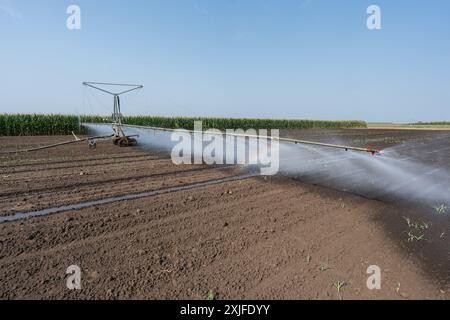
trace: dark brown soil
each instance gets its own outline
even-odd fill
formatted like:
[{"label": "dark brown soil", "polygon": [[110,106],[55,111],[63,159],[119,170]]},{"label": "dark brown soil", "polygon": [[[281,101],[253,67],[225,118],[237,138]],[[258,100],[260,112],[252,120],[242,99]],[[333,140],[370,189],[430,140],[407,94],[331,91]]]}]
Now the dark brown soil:
[{"label": "dark brown soil", "polygon": [[[450,235],[447,217],[423,219],[425,208],[375,200],[304,183],[284,177],[263,178],[259,177],[134,200],[118,202],[13,222],[0,223],[0,299],[66,299],[205,299],[209,291],[214,291],[219,299],[450,299]],[[118,148],[107,142],[101,142],[95,151],[82,144],[15,156],[0,156],[0,215],[9,215],[20,211],[35,210],[110,196],[152,190],[242,174],[241,169],[203,166],[174,166],[166,155],[136,148]],[[2,137],[0,141],[1,151],[65,141],[68,137]],[[404,217],[430,224],[425,241],[408,242],[408,227]],[[334,132],[345,141],[382,139],[384,131],[344,130]],[[384,137],[393,137],[388,146],[413,139],[431,139],[432,133],[386,131]],[[82,290],[71,291],[66,288],[66,268],[76,264],[82,269]],[[366,285],[369,265],[378,265],[382,272],[382,290],[369,290]],[[325,133],[313,130],[284,134],[325,140]],[[345,283],[339,294],[334,285],[339,281]]]},{"label": "dark brown soil", "polygon": [[327,130],[319,129],[313,129],[309,130],[281,130],[279,135],[286,137],[330,143],[344,144],[357,147],[363,147],[372,146],[379,149],[383,149],[407,142],[420,142],[428,145],[434,142],[442,143],[441,139],[446,138],[449,142],[450,134],[450,130],[429,130],[431,131],[421,130],[391,129],[331,129]]}]

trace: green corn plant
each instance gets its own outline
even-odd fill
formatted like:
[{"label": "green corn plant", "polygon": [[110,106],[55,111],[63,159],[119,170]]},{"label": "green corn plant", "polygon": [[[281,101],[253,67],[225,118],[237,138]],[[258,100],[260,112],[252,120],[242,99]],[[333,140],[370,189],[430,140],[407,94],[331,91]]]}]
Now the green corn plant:
[{"label": "green corn plant", "polygon": [[435,206],[433,207],[435,211],[438,215],[442,215],[445,214],[448,208],[447,207],[445,204],[440,204],[442,205]]},{"label": "green corn plant", "polygon": [[78,117],[73,115],[55,115],[51,114],[47,115],[29,114],[0,114],[0,136],[21,136],[44,135],[62,135],[71,134],[71,132],[80,133],[80,128],[78,122]]},{"label": "green corn plant", "polygon": [[338,281],[333,284],[333,285],[337,290],[338,294],[340,294],[341,290],[346,284],[345,282]]},{"label": "green corn plant", "polygon": [[[204,130],[212,128],[223,130],[228,129],[300,129],[323,128],[362,128],[367,127],[367,123],[363,121],[330,121],[267,119],[231,118],[185,117],[140,116],[128,116],[123,119],[124,124],[160,127],[175,129],[188,129],[192,130],[194,127],[194,121],[202,121]],[[71,134],[72,131],[76,133],[84,133],[84,128],[79,126],[79,118],[75,115],[60,115],[50,114],[46,115],[36,114],[0,114],[0,136],[22,136],[39,135],[62,135]],[[110,123],[110,116],[85,115],[80,117],[81,123]]]}]

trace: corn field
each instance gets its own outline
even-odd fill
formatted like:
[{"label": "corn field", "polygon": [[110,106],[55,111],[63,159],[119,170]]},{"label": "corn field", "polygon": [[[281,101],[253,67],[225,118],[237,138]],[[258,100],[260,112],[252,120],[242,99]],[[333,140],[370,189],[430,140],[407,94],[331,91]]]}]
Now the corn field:
[{"label": "corn field", "polygon": [[[363,121],[333,121],[311,120],[288,120],[266,119],[232,118],[173,117],[149,116],[131,116],[122,118],[124,124],[147,126],[176,129],[194,129],[194,121],[202,121],[204,130],[212,128],[223,130],[228,129],[301,129],[324,128],[334,129],[339,128],[367,128],[367,123]],[[107,123],[111,121],[104,117],[94,116],[86,116],[81,119],[86,123]]]},{"label": "corn field", "polygon": [[[214,128],[222,130],[227,129],[300,129],[323,128],[363,128],[367,127],[367,123],[363,121],[330,121],[296,120],[258,119],[236,118],[209,118],[177,117],[145,116],[130,116],[122,118],[125,124],[157,127],[177,129],[181,128],[188,129],[193,129],[194,125],[194,121],[202,121],[204,129]],[[107,123],[111,122],[110,117],[98,116],[88,116],[62,115],[14,114],[0,114],[0,136],[22,136],[45,135],[67,135],[73,132],[77,134],[82,134],[86,133],[84,128],[80,123]]]},{"label": "corn field", "polygon": [[25,114],[0,114],[0,136],[23,136],[46,135],[64,135],[71,134],[72,131],[77,134],[84,133],[83,129],[79,124],[78,116],[68,115],[57,115],[49,114],[51,115]]},{"label": "corn field", "polygon": [[411,125],[416,125],[433,126],[446,126],[450,125],[450,122],[446,121],[438,121],[434,122],[419,122],[409,124]]}]

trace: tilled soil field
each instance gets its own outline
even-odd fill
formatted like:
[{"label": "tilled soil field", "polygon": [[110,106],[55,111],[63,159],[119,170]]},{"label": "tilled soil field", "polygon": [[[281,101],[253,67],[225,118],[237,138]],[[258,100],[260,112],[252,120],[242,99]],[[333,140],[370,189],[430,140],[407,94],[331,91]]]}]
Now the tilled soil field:
[{"label": "tilled soil field", "polygon": [[[435,216],[430,207],[348,193],[286,177],[252,177],[243,169],[234,167],[190,166],[174,166],[167,154],[136,148],[118,148],[105,140],[93,151],[84,144],[67,146],[27,154],[0,156],[0,219],[21,213],[110,198],[108,203],[91,205],[78,210],[65,209],[53,214],[0,223],[0,299],[41,299],[205,299],[210,291],[219,299],[450,299],[450,236],[448,215]],[[373,144],[383,147],[414,141],[422,143],[441,141],[446,133],[387,130],[346,130],[330,131],[310,130],[281,132],[284,136],[299,137],[330,142],[326,136],[357,145]],[[0,137],[1,152],[65,141],[69,137]],[[66,286],[66,268],[73,264],[82,269],[82,290],[70,291]],[[372,265],[380,266],[383,284],[380,290],[368,290],[366,269]],[[424,231],[426,238],[422,241],[410,241],[408,234],[412,221],[426,222],[430,227]],[[114,201],[114,197],[152,191],[159,191],[147,196],[124,201]],[[345,284],[338,292],[338,282]]]}]

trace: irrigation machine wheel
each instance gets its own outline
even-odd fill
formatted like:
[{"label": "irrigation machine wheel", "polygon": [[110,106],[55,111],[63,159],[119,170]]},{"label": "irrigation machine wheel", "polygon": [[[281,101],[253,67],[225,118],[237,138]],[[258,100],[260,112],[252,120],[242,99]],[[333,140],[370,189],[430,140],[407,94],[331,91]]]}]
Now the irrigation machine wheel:
[{"label": "irrigation machine wheel", "polygon": [[128,142],[129,146],[136,146],[137,144],[137,140],[133,138],[128,138]]},{"label": "irrigation machine wheel", "polygon": [[128,140],[125,136],[124,138],[120,138],[118,143],[120,147],[128,147],[129,145]]}]

